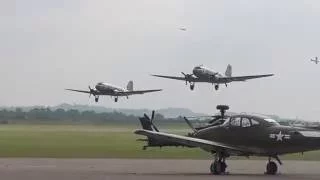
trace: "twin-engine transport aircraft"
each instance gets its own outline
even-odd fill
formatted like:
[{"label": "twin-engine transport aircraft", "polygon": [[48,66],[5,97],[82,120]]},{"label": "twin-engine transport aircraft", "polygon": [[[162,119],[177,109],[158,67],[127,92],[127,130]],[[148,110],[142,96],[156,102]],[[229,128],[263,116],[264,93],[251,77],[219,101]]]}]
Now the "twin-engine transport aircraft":
[{"label": "twin-engine transport aircraft", "polygon": [[310,60],[316,64],[318,64],[320,61],[319,59],[318,61],[318,57],[315,57],[315,59],[312,59]]},{"label": "twin-engine transport aircraft", "polygon": [[227,69],[224,77],[221,73],[215,72],[201,65],[202,66],[197,66],[193,69],[193,73],[191,74],[187,74],[183,72],[181,74],[185,76],[183,77],[168,76],[160,75],[152,75],[152,76],[171,79],[180,80],[186,81],[186,85],[190,84],[190,89],[194,91],[195,83],[198,82],[202,82],[211,83],[215,85],[215,90],[219,90],[219,84],[225,84],[227,88],[227,84],[232,82],[235,81],[245,81],[251,79],[261,78],[266,77],[273,76],[273,74],[258,75],[246,76],[232,76],[232,66],[230,65],[227,66]]},{"label": "twin-engine transport aircraft", "polygon": [[103,82],[98,83],[95,87],[95,89],[92,89],[89,85],[89,91],[80,90],[70,89],[66,89],[66,90],[78,92],[85,93],[89,94],[89,98],[91,95],[95,96],[95,102],[98,102],[99,100],[99,96],[102,95],[107,95],[113,97],[115,97],[115,102],[119,101],[118,100],[118,97],[124,96],[128,98],[131,95],[141,94],[153,92],[162,91],[162,89],[146,90],[134,90],[133,87],[133,81],[129,81],[129,82],[126,89],[119,87],[106,83],[101,83]]},{"label": "twin-engine transport aircraft", "polygon": [[216,107],[221,111],[221,115],[215,116],[206,126],[195,128],[191,122],[186,117],[185,119],[188,124],[194,131],[185,136],[160,132],[153,123],[154,111],[151,119],[146,115],[140,119],[143,129],[134,131],[137,134],[147,136],[147,139],[142,139],[149,144],[143,148],[152,147],[177,146],[181,146],[193,148],[200,148],[215,155],[214,160],[210,167],[211,174],[221,174],[225,173],[227,167],[226,158],[233,156],[265,156],[269,158],[266,168],[266,174],[275,175],[279,169],[276,162],[272,161],[272,158],[282,165],[279,155],[291,153],[297,153],[316,150],[320,150],[320,131],[313,129],[284,126],[279,125],[276,121],[267,117],[243,114],[228,116],[224,115],[225,111],[230,107],[221,105]]}]

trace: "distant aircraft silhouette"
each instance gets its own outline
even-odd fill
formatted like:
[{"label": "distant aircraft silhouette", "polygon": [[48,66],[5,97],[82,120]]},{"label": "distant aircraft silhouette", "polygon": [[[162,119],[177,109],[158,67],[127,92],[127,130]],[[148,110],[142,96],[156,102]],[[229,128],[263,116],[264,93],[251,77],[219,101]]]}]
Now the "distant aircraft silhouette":
[{"label": "distant aircraft silhouette", "polygon": [[318,61],[318,57],[315,57],[315,59],[312,59],[310,60],[316,64],[318,64],[320,61],[319,59]]}]

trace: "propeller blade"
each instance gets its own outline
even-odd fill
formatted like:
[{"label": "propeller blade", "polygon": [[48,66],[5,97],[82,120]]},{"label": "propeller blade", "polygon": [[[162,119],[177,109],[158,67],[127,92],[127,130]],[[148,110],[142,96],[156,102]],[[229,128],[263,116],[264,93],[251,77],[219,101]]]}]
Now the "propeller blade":
[{"label": "propeller blade", "polygon": [[148,116],[145,114],[144,113],[144,117],[151,122],[151,120],[150,120],[149,116]]},{"label": "propeller blade", "polygon": [[184,118],[185,121],[191,129],[195,132],[197,131],[193,126],[191,122],[185,117]]},{"label": "propeller blade", "polygon": [[[153,121],[155,117],[155,112],[153,109],[151,119],[149,119],[151,124],[153,128],[156,132],[159,132],[159,129],[154,125]],[[149,117],[148,116],[148,118],[149,118]]]},{"label": "propeller blade", "polygon": [[88,87],[90,91],[89,98],[90,98],[92,94],[91,91],[92,93],[91,89],[90,84]]},{"label": "propeller blade", "polygon": [[156,132],[159,132],[158,128],[152,123],[151,123],[153,127]]},{"label": "propeller blade", "polygon": [[152,112],[151,121],[153,121],[155,116],[155,111],[153,110]]},{"label": "propeller blade", "polygon": [[180,73],[185,76],[186,81],[186,85],[187,85],[189,81],[191,84],[191,81],[193,74],[187,74],[183,72]]}]

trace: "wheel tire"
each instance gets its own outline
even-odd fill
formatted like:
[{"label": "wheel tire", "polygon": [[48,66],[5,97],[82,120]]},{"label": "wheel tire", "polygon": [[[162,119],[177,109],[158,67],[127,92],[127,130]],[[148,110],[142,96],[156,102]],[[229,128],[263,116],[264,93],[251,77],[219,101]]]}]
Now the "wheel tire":
[{"label": "wheel tire", "polygon": [[219,90],[219,85],[215,85],[215,89],[216,91]]},{"label": "wheel tire", "polygon": [[210,167],[210,172],[215,175],[219,175],[223,172],[223,168],[225,171],[225,167],[224,169],[223,166],[221,162],[217,161],[216,161],[212,163]]},{"label": "wheel tire", "polygon": [[225,173],[227,168],[227,164],[224,162],[222,162],[221,165],[221,172],[224,173]]},{"label": "wheel tire", "polygon": [[97,103],[99,99],[97,98],[95,98],[95,102]]},{"label": "wheel tire", "polygon": [[267,164],[266,170],[266,174],[273,175],[275,175],[277,173],[278,169],[277,164],[275,162],[271,161]]},{"label": "wheel tire", "polygon": [[190,89],[193,91],[195,86],[196,85],[190,85]]}]

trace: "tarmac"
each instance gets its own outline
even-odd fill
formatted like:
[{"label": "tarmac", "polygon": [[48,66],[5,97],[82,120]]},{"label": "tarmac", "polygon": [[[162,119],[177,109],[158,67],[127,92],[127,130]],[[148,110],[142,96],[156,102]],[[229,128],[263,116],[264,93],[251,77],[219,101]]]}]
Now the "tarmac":
[{"label": "tarmac", "polygon": [[254,160],[231,160],[227,161],[228,165],[228,174],[216,176],[209,173],[210,160],[177,160],[131,159],[47,159],[21,158],[2,158],[0,161],[0,174],[1,180],[63,180],[125,180],[129,179],[150,180],[156,180],[160,179],[171,180],[207,180],[215,179],[224,180],[235,179],[239,180],[262,179],[270,179],[274,180],[281,179],[305,179],[320,180],[320,162],[296,161],[284,161],[283,165],[279,166],[280,170],[279,174],[274,176],[264,174],[266,161]]}]

